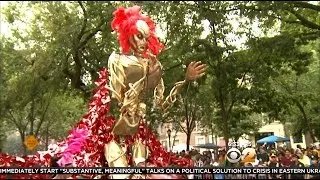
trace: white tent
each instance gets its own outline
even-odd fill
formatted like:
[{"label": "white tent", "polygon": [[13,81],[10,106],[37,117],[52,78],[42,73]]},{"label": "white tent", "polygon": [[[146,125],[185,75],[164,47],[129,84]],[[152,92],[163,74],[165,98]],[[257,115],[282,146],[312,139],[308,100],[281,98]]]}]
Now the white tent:
[{"label": "white tent", "polygon": [[[185,150],[186,152],[187,148],[186,144],[179,144],[172,147],[172,152],[180,152],[184,150]],[[189,150],[194,147],[190,145],[189,146]]]}]

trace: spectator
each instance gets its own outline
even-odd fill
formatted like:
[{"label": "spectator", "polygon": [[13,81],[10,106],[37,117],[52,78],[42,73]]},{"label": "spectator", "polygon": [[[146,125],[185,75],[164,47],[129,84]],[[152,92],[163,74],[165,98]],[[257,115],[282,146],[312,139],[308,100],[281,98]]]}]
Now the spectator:
[{"label": "spectator", "polygon": [[[198,154],[197,154],[196,158],[195,167],[203,167],[204,163],[202,160],[202,157],[200,153]],[[202,174],[195,174],[194,177],[194,179],[202,179]]]},{"label": "spectator", "polygon": [[[270,158],[268,166],[270,168],[275,168],[282,167],[280,163],[278,161],[276,154],[274,154],[274,153],[270,155]],[[282,179],[282,175],[278,174],[269,174],[269,179]]]},{"label": "spectator", "polygon": [[[210,168],[211,167],[210,162],[211,164],[211,158],[208,158],[204,163],[204,167]],[[210,174],[203,174],[202,177],[204,179],[213,179],[213,175],[209,173]]]},{"label": "spectator", "polygon": [[300,144],[299,144],[295,147],[297,147],[294,153],[295,154],[302,153],[301,149],[302,151],[302,148]]},{"label": "spectator", "polygon": [[264,162],[268,162],[269,161],[269,157],[266,151],[262,146],[259,150],[259,154],[257,156],[258,160]]},{"label": "spectator", "polygon": [[318,159],[319,159],[318,151],[314,148],[312,151],[311,155],[312,153],[312,157],[313,156]]},{"label": "spectator", "polygon": [[182,157],[185,157],[186,152],[184,151],[186,150],[182,150],[180,153],[181,158]]},{"label": "spectator", "polygon": [[[243,177],[242,176],[244,175],[240,174],[227,174],[225,175],[226,179],[242,179]],[[240,164],[238,163],[229,163],[230,168],[236,168],[240,167]]]},{"label": "spectator", "polygon": [[309,157],[305,154],[307,154],[307,151],[305,150],[301,150],[301,153],[296,153],[298,154],[300,158],[299,161],[304,164],[305,167],[309,167],[311,162]]},{"label": "spectator", "polygon": [[[305,167],[303,163],[299,162],[299,159],[301,155],[297,154],[294,154],[292,157],[292,162],[290,166],[290,168],[301,168]],[[291,174],[290,177],[290,179],[304,179],[304,174]]]},{"label": "spectator", "polygon": [[[54,174],[52,177],[52,179],[70,179],[71,177],[71,175],[69,174]],[[55,157],[53,157],[51,158],[51,162],[50,166],[53,167],[60,167],[57,162],[59,159]],[[72,165],[70,164],[68,165],[66,166],[69,167]]]},{"label": "spectator", "polygon": [[[311,163],[310,168],[319,169],[320,169],[319,160],[318,162],[318,157],[314,156],[311,156],[310,160],[311,158]],[[320,179],[320,174],[312,174],[310,179]]]},{"label": "spectator", "polygon": [[291,164],[291,152],[288,150],[286,150],[283,157],[280,162],[281,163],[283,167],[289,167]]},{"label": "spectator", "polygon": [[[281,158],[280,162],[282,166],[288,168],[286,167],[290,167],[290,166],[292,162],[291,162],[292,160],[291,155],[292,157],[290,150],[286,150],[283,157]],[[289,175],[288,174],[284,174],[284,178],[287,179],[289,178]]]},{"label": "spectator", "polygon": [[[267,177],[267,174],[258,174],[257,177],[257,179],[267,179],[268,175]],[[261,167],[266,167],[266,165],[263,161],[259,161],[258,167],[263,168]]]},{"label": "spectator", "polygon": [[[216,162],[214,164],[215,167],[223,167],[225,158],[224,159],[224,154],[219,154],[217,158],[216,157]],[[224,176],[224,174],[214,174],[214,179],[222,179],[226,178]]]}]

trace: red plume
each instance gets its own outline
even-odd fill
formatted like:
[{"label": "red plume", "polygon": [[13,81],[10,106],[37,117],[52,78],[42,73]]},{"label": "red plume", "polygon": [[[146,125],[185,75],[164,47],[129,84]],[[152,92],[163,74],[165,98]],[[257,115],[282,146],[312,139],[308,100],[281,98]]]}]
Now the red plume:
[{"label": "red plume", "polygon": [[121,25],[121,24],[126,18],[125,12],[125,8],[121,7],[120,7],[113,13],[114,17],[114,18],[112,22],[111,26],[113,30],[118,30],[120,25]]},{"label": "red plume", "polygon": [[[114,17],[114,18],[111,25],[112,29],[118,32],[118,39],[123,53],[128,53],[130,50],[129,38],[138,32],[136,25],[137,20],[142,20],[146,22],[150,28],[151,34],[148,40],[147,48],[155,55],[157,56],[164,47],[155,35],[155,25],[153,21],[147,16],[141,14],[141,8],[138,6],[133,6],[126,8],[120,7],[113,13]],[[146,52],[145,55],[147,55]]]}]

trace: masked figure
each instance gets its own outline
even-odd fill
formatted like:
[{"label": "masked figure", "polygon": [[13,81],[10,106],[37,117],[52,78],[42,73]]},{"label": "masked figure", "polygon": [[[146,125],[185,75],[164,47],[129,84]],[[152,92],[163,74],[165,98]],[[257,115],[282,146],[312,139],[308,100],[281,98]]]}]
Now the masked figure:
[{"label": "masked figure", "polygon": [[[205,70],[205,66],[199,62],[193,62],[188,67],[185,80],[176,83],[170,92],[169,96],[164,99],[164,85],[162,77],[162,68],[160,63],[156,57],[164,47],[159,41],[155,35],[155,24],[149,17],[141,14],[139,6],[134,6],[126,9],[121,7],[114,12],[114,19],[112,23],[112,29],[118,33],[118,39],[120,43],[122,52],[121,54],[113,53],[109,58],[108,65],[108,69],[110,73],[110,84],[109,89],[112,93],[112,97],[117,101],[120,106],[120,116],[115,123],[112,132],[115,135],[125,136],[127,135],[132,136],[136,134],[141,124],[144,120],[146,112],[146,105],[143,101],[146,92],[150,91],[154,91],[154,102],[156,107],[165,110],[176,100],[176,96],[179,91],[187,81],[194,80],[204,75]],[[116,142],[112,141],[105,145],[105,155],[109,166],[119,167],[120,166],[128,166],[126,154]],[[136,139],[132,147],[132,154],[133,164],[137,165],[144,162],[148,156],[149,149],[144,146],[144,139]]]}]

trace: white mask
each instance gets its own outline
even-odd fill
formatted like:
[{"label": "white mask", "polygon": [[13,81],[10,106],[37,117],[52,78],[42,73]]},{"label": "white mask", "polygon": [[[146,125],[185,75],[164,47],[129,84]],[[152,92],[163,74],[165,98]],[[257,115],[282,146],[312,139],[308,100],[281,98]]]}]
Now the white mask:
[{"label": "white mask", "polygon": [[146,22],[142,20],[138,20],[136,23],[137,29],[138,29],[138,33],[137,34],[130,37],[129,41],[131,45],[131,47],[135,52],[140,54],[144,52],[147,46],[147,41],[150,35],[150,29]]}]

